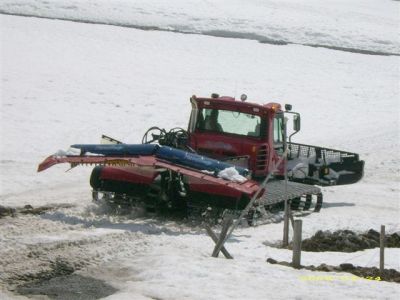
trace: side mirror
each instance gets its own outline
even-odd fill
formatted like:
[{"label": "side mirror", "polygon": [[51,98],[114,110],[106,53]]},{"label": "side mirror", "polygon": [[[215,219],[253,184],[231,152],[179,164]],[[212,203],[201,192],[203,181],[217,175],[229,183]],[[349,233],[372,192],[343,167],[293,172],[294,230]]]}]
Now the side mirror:
[{"label": "side mirror", "polygon": [[297,115],[294,115],[293,120],[293,128],[295,132],[296,132],[300,131],[301,127],[301,119],[299,114],[295,114]]}]

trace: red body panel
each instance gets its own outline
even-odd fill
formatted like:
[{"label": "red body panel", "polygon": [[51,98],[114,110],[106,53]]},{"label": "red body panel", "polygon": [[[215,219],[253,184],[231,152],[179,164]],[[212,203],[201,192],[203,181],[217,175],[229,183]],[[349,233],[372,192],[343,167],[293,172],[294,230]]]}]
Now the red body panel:
[{"label": "red body panel", "polygon": [[[238,101],[230,97],[208,98],[200,98],[192,97],[192,111],[191,120],[189,126],[190,142],[190,146],[201,154],[219,159],[237,156],[249,156],[249,163],[248,167],[252,172],[254,177],[259,177],[266,176],[270,171],[275,169],[275,166],[279,159],[279,154],[273,149],[273,129],[272,124],[276,113],[281,112],[280,105],[276,103],[270,103],[263,105],[247,102]],[[254,137],[218,132],[203,131],[198,129],[195,125],[198,112],[203,108],[210,109],[216,109],[247,113],[259,116],[263,119],[266,125],[266,130],[261,137]]]},{"label": "red body panel", "polygon": [[103,168],[101,173],[100,178],[104,180],[111,180],[128,182],[138,184],[146,184],[148,185],[152,183],[159,173],[153,169],[149,169],[137,167],[122,167],[118,168],[114,167],[106,167],[108,168]]},{"label": "red body panel", "polygon": [[[190,144],[198,153],[218,159],[223,159],[229,157],[242,156],[246,155],[249,156],[249,165],[246,167],[253,171],[256,170],[257,158],[257,153],[261,146],[266,144],[258,138],[242,137],[221,133],[213,133],[196,131],[190,137]],[[267,167],[262,170],[263,175],[266,171]]]},{"label": "red body panel", "polygon": [[50,156],[43,161],[39,166],[38,171],[42,171],[56,164],[63,163],[69,163],[73,166],[88,164],[97,164],[114,166],[115,167],[106,168],[106,172],[102,172],[101,178],[106,179],[131,182],[132,183],[151,183],[160,171],[166,170],[170,170],[183,175],[187,177],[190,188],[196,191],[218,195],[231,195],[236,198],[246,195],[252,197],[259,188],[259,184],[252,180],[248,180],[242,183],[227,180],[220,178],[192,169],[167,162],[152,156],[124,157],[88,156],[66,156],[62,157],[56,156]]}]

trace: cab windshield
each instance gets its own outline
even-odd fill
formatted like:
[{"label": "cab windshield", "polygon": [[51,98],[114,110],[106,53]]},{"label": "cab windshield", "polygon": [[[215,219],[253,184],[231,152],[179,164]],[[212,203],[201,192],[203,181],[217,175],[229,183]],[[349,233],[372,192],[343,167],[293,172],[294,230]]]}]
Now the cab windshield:
[{"label": "cab windshield", "polygon": [[210,109],[201,109],[198,117],[197,128],[203,131],[221,132],[225,133],[248,136],[255,137],[260,137],[265,130],[262,130],[262,120],[260,116],[240,112],[224,110]]}]

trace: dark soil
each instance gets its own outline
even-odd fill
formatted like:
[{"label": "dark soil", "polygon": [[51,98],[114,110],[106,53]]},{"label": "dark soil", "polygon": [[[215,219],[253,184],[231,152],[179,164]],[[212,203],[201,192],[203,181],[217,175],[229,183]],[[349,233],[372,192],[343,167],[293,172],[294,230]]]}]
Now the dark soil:
[{"label": "dark soil", "polygon": [[2,206],[0,204],[0,218],[7,216],[14,216],[16,212],[17,211],[13,208]]},{"label": "dark soil", "polygon": [[[301,266],[300,269],[305,269],[313,271],[334,272],[345,272],[353,274],[359,277],[372,280],[393,282],[400,283],[400,272],[394,269],[385,269],[381,274],[378,268],[374,267],[365,267],[355,266],[349,263],[345,263],[338,266],[334,266],[323,264],[316,267],[312,265],[310,266]],[[279,262],[271,258],[267,258],[267,262],[271,264],[278,264],[286,266],[292,267],[292,264],[287,262]]]},{"label": "dark soil", "polygon": [[[357,234],[349,230],[339,230],[334,232],[326,231],[319,231],[312,237],[302,241],[302,250],[314,252],[330,251],[347,252],[354,252],[362,250],[375,248],[380,246],[380,233],[372,229],[371,229],[365,233]],[[400,248],[400,232],[386,235],[385,247]]]},{"label": "dark soil", "polygon": [[50,268],[49,270],[33,273],[27,273],[22,275],[18,275],[18,276],[11,279],[11,282],[40,282],[49,280],[56,277],[68,275],[74,273],[77,268],[69,263],[59,258],[55,261],[50,262]]},{"label": "dark soil", "polygon": [[49,270],[36,273],[27,273],[12,280],[26,282],[19,285],[12,290],[15,292],[22,295],[45,295],[51,299],[64,300],[89,300],[103,298],[113,294],[117,291],[115,288],[100,280],[91,277],[87,277],[74,273],[76,269],[75,267],[67,262],[66,262],[59,259],[54,262],[53,261]]},{"label": "dark soil", "polygon": [[28,204],[23,207],[19,208],[8,207],[2,206],[0,204],[0,218],[8,216],[14,217],[18,215],[18,214],[22,214],[26,215],[29,214],[34,215],[38,215],[54,210],[61,208],[69,208],[73,205],[65,204],[52,205],[44,206],[34,207]]}]

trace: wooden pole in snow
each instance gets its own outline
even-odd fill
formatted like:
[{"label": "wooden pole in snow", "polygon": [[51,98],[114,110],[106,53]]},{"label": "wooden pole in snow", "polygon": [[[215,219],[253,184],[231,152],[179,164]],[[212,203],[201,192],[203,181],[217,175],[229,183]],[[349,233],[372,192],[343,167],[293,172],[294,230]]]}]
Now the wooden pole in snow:
[{"label": "wooden pole in snow", "polygon": [[287,189],[288,180],[287,167],[287,132],[286,134],[287,128],[287,118],[284,118],[283,127],[283,139],[284,147],[286,154],[284,158],[284,173],[285,191],[284,200],[285,198],[284,207],[284,218],[283,239],[282,244],[283,248],[288,246],[289,238],[289,203]]},{"label": "wooden pole in snow", "polygon": [[292,263],[294,268],[300,268],[301,264],[301,252],[302,232],[302,220],[295,220],[294,222],[294,226],[293,245],[293,250]]},{"label": "wooden pole in snow", "polygon": [[384,256],[385,238],[385,225],[381,225],[380,240],[380,273],[382,276],[384,269]]}]

